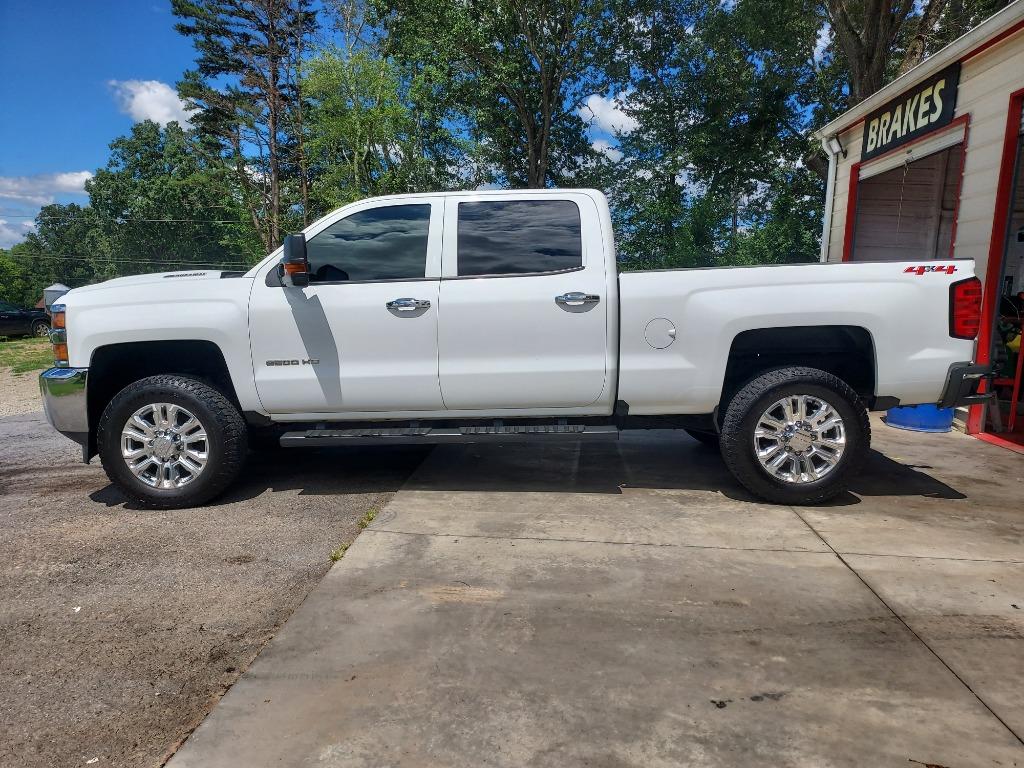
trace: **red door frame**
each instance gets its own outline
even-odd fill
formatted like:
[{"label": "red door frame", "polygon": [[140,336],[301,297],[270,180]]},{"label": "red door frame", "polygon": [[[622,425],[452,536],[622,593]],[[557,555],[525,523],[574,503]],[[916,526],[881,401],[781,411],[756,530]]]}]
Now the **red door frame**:
[{"label": "red door frame", "polygon": [[[872,163],[900,152],[906,152],[909,148],[942,132],[950,131],[959,126],[963,126],[963,133],[961,167],[952,221],[949,258],[954,258],[957,226],[966,160],[969,142],[970,124],[970,113],[959,116],[946,124],[882,154],[867,162]],[[863,163],[859,161],[851,164],[843,245],[842,262],[851,261],[853,251],[860,172]]]},{"label": "red door frame", "polygon": [[[997,183],[995,207],[986,270],[983,298],[981,326],[976,349],[976,362],[983,364],[991,363],[991,354],[1004,256],[1007,245],[1007,232],[1009,224],[1011,195],[1017,157],[1017,148],[1021,127],[1022,110],[1024,110],[1024,87],[1010,94],[1003,148]],[[984,431],[983,416],[983,406],[977,405],[970,408],[967,424],[967,433],[972,434]]]}]

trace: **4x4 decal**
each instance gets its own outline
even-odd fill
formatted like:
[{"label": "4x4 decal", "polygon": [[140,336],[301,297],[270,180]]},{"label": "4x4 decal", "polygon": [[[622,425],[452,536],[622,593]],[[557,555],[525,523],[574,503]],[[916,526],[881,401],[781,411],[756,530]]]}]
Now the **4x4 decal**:
[{"label": "4x4 decal", "polygon": [[958,270],[955,264],[948,265],[932,265],[910,266],[905,269],[903,273],[913,273],[920,276],[926,273],[941,272],[952,275]]}]

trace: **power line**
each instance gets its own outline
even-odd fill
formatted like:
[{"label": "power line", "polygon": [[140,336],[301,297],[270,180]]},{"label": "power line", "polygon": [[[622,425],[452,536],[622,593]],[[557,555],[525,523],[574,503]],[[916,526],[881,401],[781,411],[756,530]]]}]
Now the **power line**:
[{"label": "power line", "polygon": [[[120,218],[111,222],[116,224],[127,223],[184,223],[217,224],[232,224],[247,225],[246,221],[235,220],[191,219],[167,219],[145,218],[134,218],[128,219]],[[1,218],[17,218],[62,221],[71,221],[80,220],[82,216],[65,216],[18,214],[0,214]]]},{"label": "power line", "polygon": [[115,264],[152,264],[174,266],[187,266],[200,268],[221,269],[227,267],[250,269],[255,264],[244,262],[223,262],[220,267],[194,262],[182,260],[136,259],[120,259],[112,257],[89,257],[74,255],[27,253],[19,253],[9,252],[7,256],[23,259],[37,259],[68,260],[102,264],[106,263]]}]

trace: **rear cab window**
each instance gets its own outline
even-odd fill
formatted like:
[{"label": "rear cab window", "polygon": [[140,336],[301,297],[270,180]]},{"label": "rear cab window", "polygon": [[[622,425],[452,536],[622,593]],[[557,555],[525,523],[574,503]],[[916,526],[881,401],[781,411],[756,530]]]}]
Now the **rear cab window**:
[{"label": "rear cab window", "polygon": [[580,209],[575,202],[567,200],[488,200],[458,203],[457,246],[457,276],[464,277],[546,274],[583,269],[582,231]]}]

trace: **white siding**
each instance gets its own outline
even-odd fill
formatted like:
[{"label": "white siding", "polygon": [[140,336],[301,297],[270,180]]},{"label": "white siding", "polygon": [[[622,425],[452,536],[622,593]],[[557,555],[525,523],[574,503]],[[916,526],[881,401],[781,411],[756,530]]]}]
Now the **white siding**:
[{"label": "white siding", "polygon": [[863,125],[862,123],[839,135],[840,140],[847,153],[846,159],[840,156],[836,176],[833,205],[833,214],[828,253],[828,261],[842,261],[847,212],[849,197],[850,171],[853,164],[859,161],[862,145]]},{"label": "white siding", "polygon": [[[954,255],[959,258],[975,258],[979,276],[984,278],[995,205],[996,189],[1010,93],[1024,86],[1024,31],[1018,33],[962,65],[955,117],[971,114],[964,166],[963,185],[958,216]],[[832,226],[829,235],[828,261],[842,260],[851,166],[859,161],[863,125],[859,124],[840,134],[840,140],[848,152],[847,158],[839,158],[835,183]]]},{"label": "white siding", "polygon": [[1019,33],[1008,41],[991,49],[975,59],[964,63],[957,107],[957,114],[971,113],[970,133],[965,161],[963,187],[957,225],[955,256],[973,258],[977,261],[977,274],[985,279],[995,206],[996,188],[1003,147],[1010,93],[1024,87],[1024,35]]}]

